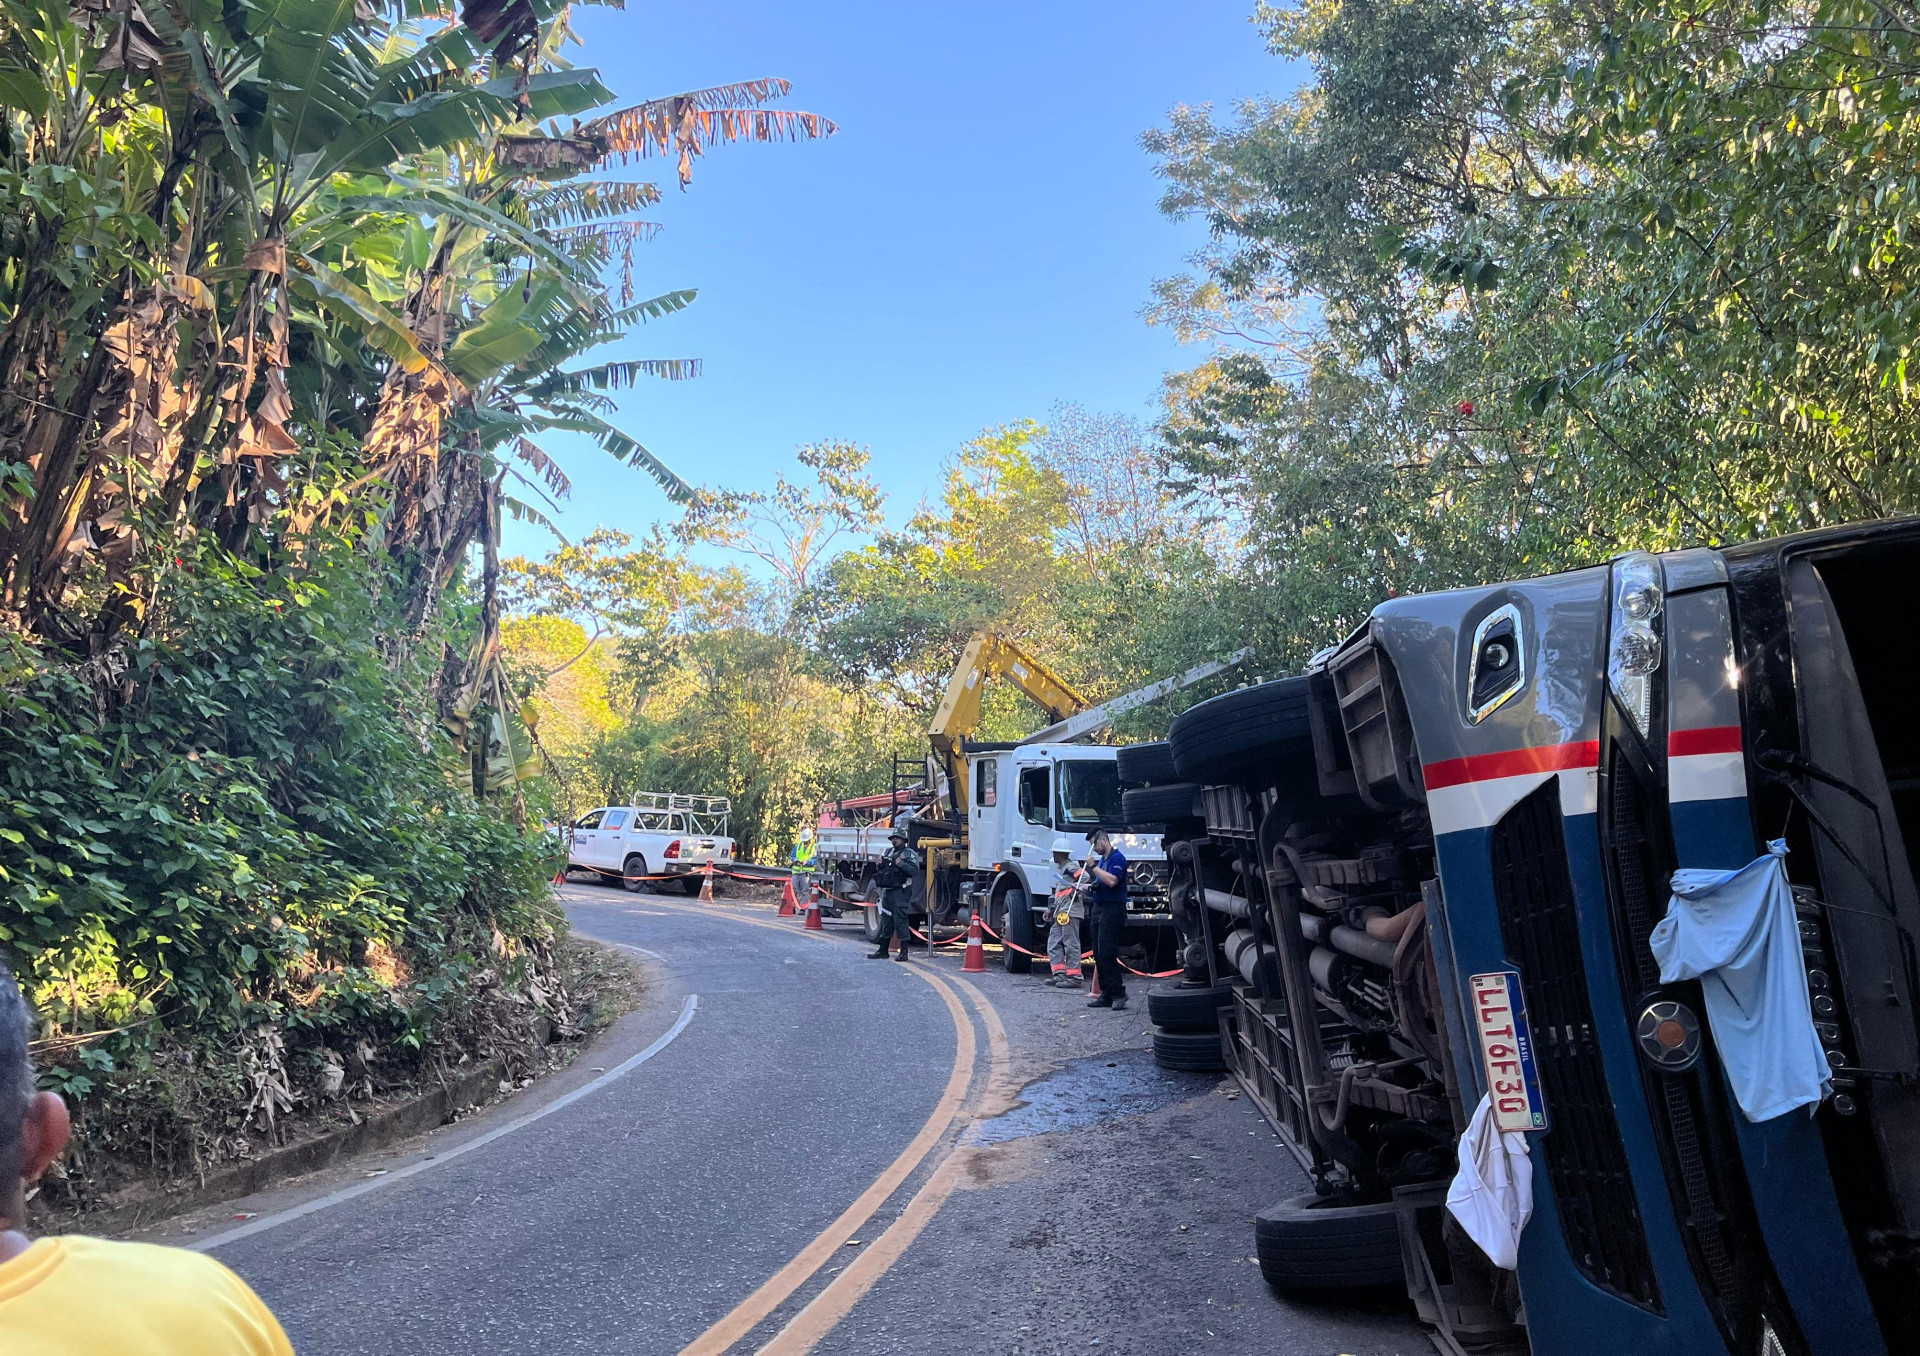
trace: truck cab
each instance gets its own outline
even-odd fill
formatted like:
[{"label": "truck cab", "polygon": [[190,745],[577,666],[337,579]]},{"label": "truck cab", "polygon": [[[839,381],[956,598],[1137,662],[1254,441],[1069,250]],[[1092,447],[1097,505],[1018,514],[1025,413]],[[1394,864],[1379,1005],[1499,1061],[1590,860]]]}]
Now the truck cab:
[{"label": "truck cab", "polygon": [[1083,860],[1095,831],[1105,828],[1130,862],[1128,913],[1143,929],[1161,927],[1167,922],[1166,857],[1158,836],[1127,831],[1115,747],[1064,744],[1021,744],[1017,745],[970,745],[966,752],[970,783],[967,867],[974,893],[984,899],[988,925],[1030,951],[1045,939],[1047,899],[1053,884],[1052,844],[1062,836],[1074,845],[1074,861]]},{"label": "truck cab", "polygon": [[[1203,702],[1176,719],[1169,744],[1181,775],[1204,784],[1205,830],[1173,845],[1176,890],[1200,903],[1214,965],[1239,987],[1221,1022],[1235,1075],[1315,1181],[1322,1234],[1341,1216],[1396,1219],[1408,1292],[1450,1350],[1820,1356],[1910,1351],[1920,1326],[1920,990],[1914,949],[1920,902],[1909,860],[1920,845],[1920,709],[1909,692],[1920,640],[1890,604],[1920,572],[1920,526],[1908,519],[1718,549],[1639,554],[1550,577],[1389,601],[1300,675]],[[1803,978],[1832,1086],[1816,1106],[1755,1121],[1738,1106],[1699,980],[1665,981],[1651,947],[1677,869],[1734,871],[1761,857],[1769,840],[1784,840],[1799,952],[1770,958]],[[1496,989],[1523,1021],[1533,1207],[1511,1268],[1496,1267],[1451,1218],[1446,1203],[1469,1117],[1489,1088],[1493,1057],[1475,999]]]}]

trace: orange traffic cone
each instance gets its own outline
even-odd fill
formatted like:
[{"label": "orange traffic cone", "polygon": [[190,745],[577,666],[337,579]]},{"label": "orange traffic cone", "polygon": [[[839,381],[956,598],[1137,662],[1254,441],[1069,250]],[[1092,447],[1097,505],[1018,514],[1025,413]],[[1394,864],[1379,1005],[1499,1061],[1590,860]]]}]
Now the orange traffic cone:
[{"label": "orange traffic cone", "polygon": [[1097,998],[1102,996],[1099,980],[1099,973],[1096,961],[1092,967],[1092,973],[1090,989],[1090,997]]},{"label": "orange traffic cone", "polygon": [[979,916],[977,910],[971,914],[962,969],[962,973],[985,973],[986,967],[982,931]]},{"label": "orange traffic cone", "polygon": [[706,864],[703,874],[702,883],[698,898],[703,902],[714,902],[713,885],[714,875],[712,863],[710,859]]},{"label": "orange traffic cone", "polygon": [[553,879],[552,884],[556,885],[562,885],[567,883],[567,873],[564,867],[557,871]]},{"label": "orange traffic cone", "polygon": [[803,926],[805,930],[823,930],[823,925],[817,896],[809,899],[809,904],[805,912]]},{"label": "orange traffic cone", "polygon": [[777,916],[782,917],[789,917],[794,916],[800,911],[793,887],[791,876],[783,884],[782,897]]}]

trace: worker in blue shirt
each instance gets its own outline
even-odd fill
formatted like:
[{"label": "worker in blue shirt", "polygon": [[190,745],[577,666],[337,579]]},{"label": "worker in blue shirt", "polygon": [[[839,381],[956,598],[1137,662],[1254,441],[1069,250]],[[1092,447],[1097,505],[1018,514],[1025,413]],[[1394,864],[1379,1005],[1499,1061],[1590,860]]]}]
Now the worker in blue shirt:
[{"label": "worker in blue shirt", "polygon": [[1122,852],[1114,846],[1107,831],[1101,830],[1092,835],[1087,867],[1092,880],[1088,916],[1099,996],[1089,1001],[1088,1007],[1124,1010],[1128,1003],[1118,953],[1126,920],[1128,862]]}]

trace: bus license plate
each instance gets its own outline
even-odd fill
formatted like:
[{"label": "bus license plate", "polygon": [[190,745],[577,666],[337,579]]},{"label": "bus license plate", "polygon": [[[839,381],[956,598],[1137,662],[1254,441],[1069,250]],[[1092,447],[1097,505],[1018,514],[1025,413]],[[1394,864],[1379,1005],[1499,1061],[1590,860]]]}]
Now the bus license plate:
[{"label": "bus license plate", "polygon": [[1470,994],[1490,1100],[1497,1127],[1503,1132],[1544,1130],[1549,1126],[1536,1071],[1535,1055],[1519,973],[1512,971],[1470,975]]}]

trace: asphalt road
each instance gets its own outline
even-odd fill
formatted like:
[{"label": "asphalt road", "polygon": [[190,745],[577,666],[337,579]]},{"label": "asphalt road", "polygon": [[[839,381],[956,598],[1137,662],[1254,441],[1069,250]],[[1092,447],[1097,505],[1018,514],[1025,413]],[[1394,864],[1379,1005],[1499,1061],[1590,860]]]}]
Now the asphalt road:
[{"label": "asphalt road", "polygon": [[[562,893],[579,930],[648,956],[654,979],[646,1009],[597,1046],[571,1084],[617,1074],[538,1119],[463,1151],[454,1148],[527,1113],[517,1102],[377,1162],[414,1175],[211,1249],[252,1284],[280,1316],[301,1356],[359,1353],[662,1353],[683,1351],[776,1275],[793,1282],[736,1323],[734,1351],[908,1352],[1263,1351],[1381,1356],[1432,1350],[1404,1306],[1308,1307],[1275,1298],[1252,1263],[1251,1212],[1305,1184],[1258,1115],[1219,1076],[1165,1074],[1150,1064],[1144,1013],[1088,1011],[1080,999],[998,971],[963,979],[955,953],[906,965],[868,961],[853,930],[806,934],[766,909],[568,886]],[[364,1162],[335,1177],[223,1210],[272,1213],[373,1181]],[[618,1062],[670,1035],[691,994],[698,1004],[680,1032],[623,1075]],[[878,1210],[852,1230],[831,1226],[864,1196]],[[904,1154],[912,1160],[894,1191],[873,1185]]]}]

